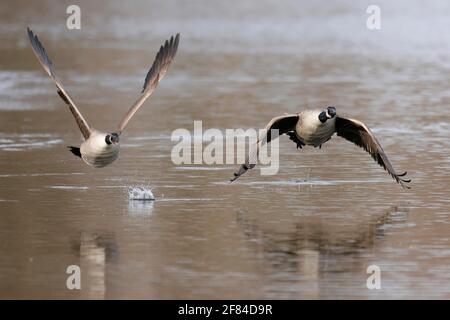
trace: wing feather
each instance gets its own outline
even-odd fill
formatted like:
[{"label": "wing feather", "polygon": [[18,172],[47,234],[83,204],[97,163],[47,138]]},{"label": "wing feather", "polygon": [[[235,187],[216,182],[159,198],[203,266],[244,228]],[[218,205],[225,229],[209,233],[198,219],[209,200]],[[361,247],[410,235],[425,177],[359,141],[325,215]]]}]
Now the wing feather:
[{"label": "wing feather", "polygon": [[180,36],[178,33],[175,37],[171,36],[170,40],[166,40],[156,55],[155,59],[145,78],[143,89],[141,95],[138,99],[132,106],[119,124],[119,133],[122,132],[130,120],[145,101],[153,92],[168,70],[171,63],[176,54],[179,42]]},{"label": "wing feather", "polygon": [[269,143],[273,140],[272,137],[272,130],[278,130],[278,136],[294,131],[297,123],[299,120],[299,114],[286,114],[288,115],[279,116],[274,118],[267,124],[265,128],[261,133],[256,144],[250,147],[245,163],[241,165],[239,169],[234,174],[234,176],[231,180],[231,182],[235,181],[242,175],[250,169],[255,167],[260,148],[265,143]]},{"label": "wing feather", "polygon": [[340,117],[336,117],[336,131],[337,135],[349,141],[362,148],[371,155],[372,158],[392,176],[392,178],[404,188],[409,188],[408,183],[412,180],[407,180],[403,178],[408,172],[404,172],[399,175],[394,169],[382,147],[370,129],[362,122],[354,119]]},{"label": "wing feather", "polygon": [[77,123],[78,126],[84,138],[88,139],[91,133],[91,130],[88,124],[82,115],[69,95],[65,90],[62,85],[55,73],[53,64],[46,52],[43,46],[36,35],[32,31],[28,26],[27,30],[28,36],[34,53],[38,59],[40,63],[46,72],[51,78],[54,82],[57,88],[57,93],[68,106]]}]

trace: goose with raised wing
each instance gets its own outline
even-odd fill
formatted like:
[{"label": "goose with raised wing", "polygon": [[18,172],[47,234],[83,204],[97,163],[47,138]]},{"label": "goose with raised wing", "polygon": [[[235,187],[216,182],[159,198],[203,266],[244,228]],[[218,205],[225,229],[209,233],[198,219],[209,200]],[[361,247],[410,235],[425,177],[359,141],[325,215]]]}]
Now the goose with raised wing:
[{"label": "goose with raised wing", "polygon": [[265,143],[271,143],[273,130],[277,130],[279,136],[287,134],[300,150],[304,146],[322,147],[320,146],[330,140],[335,133],[339,136],[351,142],[367,151],[376,162],[387,171],[392,178],[404,188],[411,188],[407,185],[412,181],[405,179],[407,172],[397,173],[394,169],[382,147],[370,129],[361,121],[349,118],[338,116],[335,107],[330,106],[323,110],[306,110],[296,114],[288,114],[276,117],[270,121],[262,132],[255,145],[251,147],[246,159],[245,163],[241,165],[238,171],[234,173],[234,178],[230,180],[233,182],[250,169],[255,167],[260,148]]},{"label": "goose with raised wing", "polygon": [[37,36],[27,27],[28,35],[33,51],[44,69],[54,82],[57,88],[57,93],[68,106],[85,140],[80,147],[76,147],[72,146],[68,147],[73,154],[81,158],[89,165],[96,167],[104,167],[116,160],[119,154],[120,144],[120,137],[123,131],[133,116],[153,92],[166,73],[170,65],[176,54],[180,38],[179,34],[167,40],[160,48],[151,67],[146,76],[141,94],[120,122],[116,130],[110,133],[101,132],[89,126],[87,122],[69,95],[56,75],[53,64]]}]

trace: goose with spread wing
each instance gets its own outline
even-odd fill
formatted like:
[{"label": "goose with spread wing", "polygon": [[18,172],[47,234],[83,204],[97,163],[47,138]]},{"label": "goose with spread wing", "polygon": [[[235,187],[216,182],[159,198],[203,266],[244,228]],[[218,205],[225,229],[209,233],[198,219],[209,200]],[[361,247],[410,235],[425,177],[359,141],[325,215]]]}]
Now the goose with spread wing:
[{"label": "goose with spread wing", "polygon": [[143,89],[139,97],[120,122],[116,131],[109,133],[102,132],[90,127],[72,99],[62,85],[58,77],[56,76],[53,64],[40,41],[30,28],[27,28],[28,35],[33,51],[44,69],[54,82],[57,88],[57,93],[68,106],[85,140],[80,147],[68,147],[73,154],[83,159],[89,165],[96,167],[104,167],[116,160],[119,154],[120,138],[122,132],[136,112],[150,96],[166,73],[170,65],[176,54],[180,38],[179,34],[165,41],[156,55],[154,62],[147,74],[144,83]]},{"label": "goose with spread wing", "polygon": [[296,143],[297,149],[307,145],[319,148],[335,134],[351,142],[367,151],[376,162],[387,171],[392,178],[404,188],[410,188],[408,184],[412,181],[404,178],[408,172],[398,173],[394,169],[382,147],[370,129],[361,121],[349,118],[338,116],[335,107],[331,106],[323,110],[306,110],[296,114],[288,114],[276,117],[271,120],[263,131],[256,144],[252,146],[244,164],[241,165],[238,171],[234,173],[234,177],[231,181],[233,182],[250,169],[255,166],[260,147],[265,143],[269,143],[272,139],[273,130],[278,130],[278,136],[286,134],[292,141]]}]

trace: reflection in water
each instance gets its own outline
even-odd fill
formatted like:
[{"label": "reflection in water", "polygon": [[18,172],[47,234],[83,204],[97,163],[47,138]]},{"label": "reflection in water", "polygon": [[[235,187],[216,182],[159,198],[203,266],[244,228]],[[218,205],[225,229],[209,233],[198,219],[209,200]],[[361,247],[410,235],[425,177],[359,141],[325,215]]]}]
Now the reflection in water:
[{"label": "reflection in water", "polygon": [[81,293],[85,298],[94,299],[104,299],[106,292],[107,263],[116,261],[118,257],[118,249],[114,237],[110,235],[100,235],[92,233],[81,232],[79,239],[76,239],[72,245],[72,249],[77,256],[79,256],[79,265],[81,269],[81,277],[82,281],[81,286]]},{"label": "reflection in water", "polygon": [[[311,0],[249,0],[232,7],[224,1],[210,0],[207,6],[176,0],[105,1],[101,6],[91,1],[80,1],[86,27],[78,32],[68,31],[64,23],[66,3],[49,0],[33,1],[0,1],[0,214],[0,298],[78,298],[64,286],[66,266],[81,261],[90,277],[79,294],[115,298],[279,298],[318,297],[333,298],[378,297],[376,292],[365,289],[366,264],[379,263],[383,270],[383,298],[450,298],[449,193],[450,175],[442,174],[449,171],[450,119],[448,75],[450,44],[450,7],[438,0],[423,5],[419,0],[380,1],[387,13],[382,22],[394,27],[372,32],[365,27],[365,8],[351,1],[329,1],[326,6]],[[365,152],[339,138],[321,150],[293,148],[288,138],[280,139],[280,171],[275,177],[262,177],[256,171],[234,186],[227,182],[236,166],[212,165],[179,166],[171,162],[172,132],[178,128],[192,129],[193,120],[202,120],[203,128],[259,128],[276,114],[336,104],[341,115],[352,115],[370,125],[396,167],[410,171],[415,184],[408,193],[392,183]],[[30,49],[24,30],[28,24],[46,39],[62,82],[81,108],[84,116],[94,123],[113,123],[123,114],[142,83],[142,76],[154,56],[153,48],[169,35],[181,31],[184,40],[170,74],[150,103],[141,109],[122,141],[128,150],[115,165],[98,171],[80,164],[64,147],[80,139],[68,109],[57,96]],[[128,200],[127,186],[150,185],[158,189],[158,203]],[[76,229],[84,233],[75,235],[76,258],[68,251]],[[394,204],[409,211],[399,211],[381,212]],[[119,246],[121,260],[114,261]]]},{"label": "reflection in water", "polygon": [[346,224],[337,225],[336,220],[328,222],[309,217],[304,217],[296,221],[290,231],[284,229],[279,231],[252,217],[244,211],[239,211],[237,215],[237,221],[253,250],[263,262],[265,275],[269,278],[267,289],[270,293],[275,294],[283,288],[283,284],[290,283],[292,290],[296,290],[296,286],[308,287],[308,298],[320,298],[324,290],[329,289],[322,286],[327,283],[339,283],[339,276],[345,274],[351,274],[359,271],[361,275],[361,288],[365,283],[363,278],[367,265],[360,264],[365,260],[358,258],[368,249],[374,247],[378,239],[383,238],[385,228],[391,224],[404,223],[406,213],[395,206],[388,210],[371,216],[368,220],[353,221]]},{"label": "reflection in water", "polygon": [[130,200],[128,203],[128,212],[130,216],[151,216],[152,214],[154,205],[154,201],[142,200]]}]

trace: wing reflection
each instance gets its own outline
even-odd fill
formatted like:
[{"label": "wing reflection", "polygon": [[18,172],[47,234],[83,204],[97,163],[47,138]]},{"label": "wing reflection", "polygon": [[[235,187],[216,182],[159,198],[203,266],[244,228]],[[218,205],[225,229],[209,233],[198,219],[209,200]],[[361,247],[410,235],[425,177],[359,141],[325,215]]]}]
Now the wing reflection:
[{"label": "wing reflection", "polygon": [[326,290],[333,290],[337,288],[326,288],[331,283],[348,283],[348,278],[344,281],[345,277],[360,272],[362,279],[354,279],[361,287],[365,286],[367,259],[360,258],[384,238],[386,228],[407,219],[406,213],[395,206],[381,213],[362,217],[358,220],[349,221],[335,216],[304,216],[286,220],[277,225],[263,221],[255,214],[244,211],[237,212],[237,221],[254,252],[262,263],[263,272],[267,280],[267,291],[279,294],[278,290],[285,292],[287,283],[292,286],[293,291],[305,293],[305,290],[299,290],[295,287],[308,287],[306,295],[301,298],[320,298],[321,293]]}]

